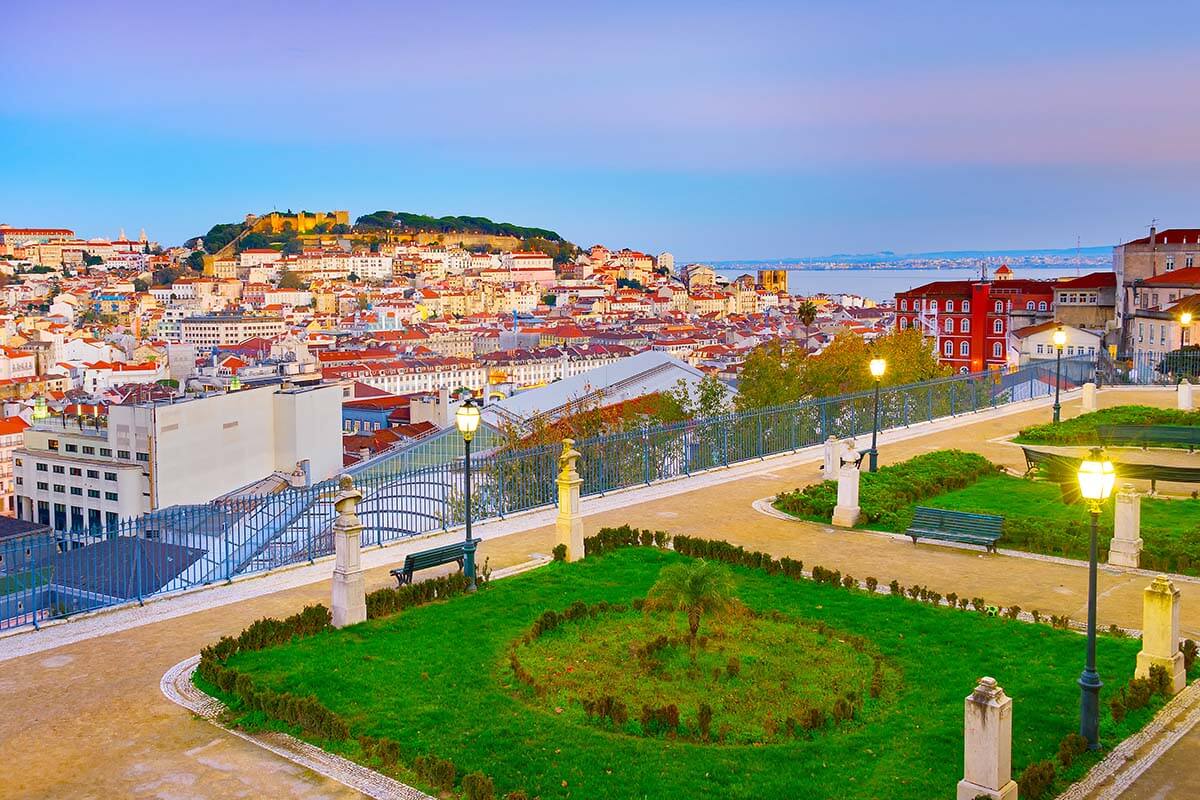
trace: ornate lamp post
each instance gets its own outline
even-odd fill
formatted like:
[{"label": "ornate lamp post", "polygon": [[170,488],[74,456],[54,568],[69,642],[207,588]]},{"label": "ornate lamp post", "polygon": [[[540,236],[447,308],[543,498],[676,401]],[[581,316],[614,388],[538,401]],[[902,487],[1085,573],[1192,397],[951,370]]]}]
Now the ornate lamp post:
[{"label": "ornate lamp post", "polygon": [[464,572],[468,580],[468,591],[475,591],[476,587],[475,554],[477,545],[472,536],[472,487],[471,464],[471,441],[480,423],[480,410],[473,398],[469,397],[460,406],[455,414],[456,426],[464,440],[465,521]]},{"label": "ornate lamp post", "polygon": [[1053,334],[1053,341],[1056,351],[1056,369],[1055,392],[1055,401],[1053,405],[1053,422],[1056,423],[1060,422],[1061,405],[1060,400],[1061,368],[1061,359],[1066,340],[1066,333],[1060,324]]},{"label": "ornate lamp post", "polygon": [[875,380],[874,407],[872,440],[869,458],[869,472],[877,472],[877,439],[879,424],[880,391],[881,379],[886,370],[886,361],[882,358],[875,358],[870,360],[869,369]]},{"label": "ornate lamp post", "polygon": [[1085,667],[1078,681],[1081,688],[1080,735],[1087,739],[1090,749],[1095,750],[1099,748],[1099,694],[1102,684],[1096,669],[1097,546],[1097,529],[1102,504],[1111,494],[1115,481],[1114,466],[1104,455],[1100,448],[1093,448],[1089,456],[1080,463],[1078,478],[1081,494],[1088,504],[1091,519],[1090,534],[1087,636],[1087,650]]}]

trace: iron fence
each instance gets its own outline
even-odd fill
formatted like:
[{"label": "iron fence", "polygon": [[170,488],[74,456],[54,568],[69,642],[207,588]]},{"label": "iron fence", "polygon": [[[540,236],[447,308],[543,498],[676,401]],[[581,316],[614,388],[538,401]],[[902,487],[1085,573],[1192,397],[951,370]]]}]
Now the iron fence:
[{"label": "iron fence", "polygon": [[[164,508],[104,529],[47,532],[0,540],[0,629],[48,620],[306,562],[332,553],[337,481],[266,494],[227,497],[211,503]],[[820,444],[829,437],[868,436],[873,426],[874,392],[864,392],[605,435],[577,442],[584,496],[651,484]],[[363,496],[357,510],[365,526],[363,545],[378,545],[460,525],[466,517],[461,438],[454,429],[350,469]],[[884,431],[1054,394],[1055,362],[1045,361],[1010,370],[955,376],[912,385],[882,388],[878,423]],[[485,520],[555,504],[559,446],[506,451],[492,432],[479,438],[481,451],[472,464],[472,519]],[[1064,391],[1094,378],[1097,363],[1091,358],[1067,358],[1060,363]]]}]

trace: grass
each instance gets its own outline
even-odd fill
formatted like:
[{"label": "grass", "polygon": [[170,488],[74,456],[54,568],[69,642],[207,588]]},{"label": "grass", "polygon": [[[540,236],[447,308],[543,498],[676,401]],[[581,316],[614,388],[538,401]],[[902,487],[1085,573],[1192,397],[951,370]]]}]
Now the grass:
[{"label": "grass", "polygon": [[[1089,513],[1083,504],[1066,505],[1057,484],[1000,474],[983,478],[972,485],[921,501],[919,505],[970,512],[1005,516],[1004,533],[999,545],[1007,548],[1074,558],[1086,558],[1088,554],[1090,527]],[[1143,564],[1149,568],[1195,575],[1200,573],[1200,499],[1159,499],[1142,497],[1140,536],[1143,540]],[[1100,550],[1107,551],[1113,532],[1113,501],[1109,501],[1102,512],[1099,529]],[[896,514],[894,519],[870,526],[902,533],[911,521],[913,507],[909,506]]]},{"label": "grass", "polygon": [[[961,774],[963,699],[982,675],[993,675],[1014,699],[1013,767],[1016,774],[1033,761],[1052,758],[1062,737],[1076,729],[1079,693],[1076,683],[1085,645],[1081,636],[1049,627],[943,608],[733,567],[740,601],[759,612],[777,611],[867,639],[897,677],[890,700],[864,712],[863,722],[760,746],[717,744],[625,735],[585,723],[567,695],[565,706],[524,696],[509,667],[508,652],[546,609],[563,610],[575,601],[627,603],[644,596],[662,568],[684,557],[650,548],[630,548],[572,564],[558,563],[495,583],[484,591],[261,651],[238,653],[228,663],[264,686],[303,695],[312,694],[349,724],[352,738],[332,747],[348,757],[361,759],[354,736],[385,736],[402,744],[401,763],[429,753],[454,761],[461,774],[478,770],[494,778],[499,796],[520,789],[540,798],[817,797],[862,798],[949,798]],[[1109,747],[1144,725],[1159,701],[1115,724],[1107,712],[1107,699],[1133,676],[1138,642],[1101,636],[1097,651],[1104,688],[1101,736]],[[755,698],[751,716],[801,690],[756,676],[744,690]],[[619,652],[606,654],[590,679],[593,687],[610,679]],[[673,688],[664,680],[662,702],[695,695],[695,685]],[[1077,760],[1064,777],[1076,780],[1098,757],[1090,754]],[[603,638],[625,645],[617,623]],[[271,724],[259,717],[242,715],[250,726]],[[810,654],[806,671],[823,657]],[[843,656],[830,649],[830,664]]]},{"label": "grass", "polygon": [[[685,737],[703,739],[699,708],[706,703],[711,708],[713,736],[721,741],[747,743],[786,739],[797,724],[821,729],[843,711],[837,702],[849,696],[866,702],[860,720],[873,718],[900,677],[881,660],[879,691],[872,692],[876,653],[867,641],[833,628],[819,628],[787,616],[730,615],[705,623],[693,663],[686,637],[685,615],[627,611],[571,622],[517,648],[516,653],[539,689],[518,691],[518,695],[538,709],[562,709],[565,721],[590,724],[581,701],[613,696],[631,710],[633,718],[614,729],[627,734],[646,735],[636,715],[642,707],[657,708],[668,703],[678,706]],[[763,693],[762,686],[778,687],[779,692]],[[596,723],[612,729],[608,720]],[[819,722],[810,725],[815,711]]]},{"label": "grass", "polygon": [[1021,430],[1015,441],[1020,444],[1040,444],[1061,446],[1078,445],[1100,445],[1097,427],[1108,425],[1147,425],[1192,426],[1200,425],[1200,412],[1135,405],[1126,405],[1095,411],[1057,423],[1051,423],[1034,426]]}]

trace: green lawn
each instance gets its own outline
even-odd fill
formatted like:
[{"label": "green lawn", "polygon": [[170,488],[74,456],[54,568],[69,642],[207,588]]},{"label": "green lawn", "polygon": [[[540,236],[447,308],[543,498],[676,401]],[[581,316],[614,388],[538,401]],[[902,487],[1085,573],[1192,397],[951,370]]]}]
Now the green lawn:
[{"label": "green lawn", "polygon": [[[1005,516],[1002,547],[1075,558],[1086,558],[1088,554],[1090,521],[1086,505],[1065,505],[1058,485],[1000,474],[983,478],[972,485],[921,501],[917,505]],[[1141,502],[1141,534],[1144,543],[1143,566],[1188,574],[1200,574],[1200,499],[1157,499],[1144,497]],[[1113,533],[1113,504],[1111,500],[1105,505],[1100,524],[1100,549],[1106,552]],[[879,524],[864,526],[903,532],[912,518],[912,505],[892,519],[882,519]]]},{"label": "green lawn", "polygon": [[[402,765],[429,753],[455,762],[461,774],[478,770],[494,778],[499,798],[518,789],[542,798],[895,798],[950,798],[961,775],[963,699],[982,675],[993,675],[1014,699],[1013,767],[1016,774],[1032,761],[1053,758],[1062,736],[1076,730],[1084,638],[1066,631],[801,580],[734,567],[738,596],[749,608],[769,616],[773,609],[837,636],[865,637],[893,676],[881,702],[867,706],[857,720],[763,745],[719,744],[638,735],[607,729],[585,719],[571,693],[613,690],[613,664],[627,657],[626,648],[654,631],[592,632],[602,642],[578,649],[590,637],[585,625],[553,631],[533,643],[557,644],[570,659],[575,688],[559,683],[556,696],[532,694],[514,679],[508,653],[545,610],[564,610],[574,602],[626,604],[644,596],[662,568],[683,556],[650,548],[630,548],[572,564],[558,563],[494,583],[481,592],[415,608],[340,631],[328,631],[265,650],[236,653],[227,665],[252,676],[255,685],[315,697],[349,724],[351,738],[330,748],[364,761],[356,736],[386,737],[400,743]],[[1132,677],[1138,642],[1101,636],[1097,649],[1105,700]],[[693,714],[698,685],[710,696],[719,690],[675,663],[671,679],[661,681],[660,703],[678,702],[684,719]],[[756,695],[747,716],[787,704],[791,692],[818,691],[771,681],[769,669],[738,689]],[[1102,738],[1109,747],[1146,723],[1157,701],[1116,724],[1103,704]],[[1066,774],[1076,780],[1096,758],[1085,755]],[[855,672],[843,651],[831,651],[828,663]],[[785,647],[821,647],[807,632]],[[401,766],[389,771],[412,783],[412,773]],[[596,619],[634,623],[629,613]],[[584,678],[592,657],[606,665]],[[247,725],[262,725],[261,714],[242,716]],[[822,658],[809,652],[810,665]]]},{"label": "green lawn", "polygon": [[1134,405],[1114,407],[1084,414],[1061,422],[1038,425],[1021,430],[1015,441],[1021,444],[1038,444],[1064,446],[1073,445],[1101,445],[1096,427],[1104,425],[1142,425],[1193,426],[1200,425],[1200,412],[1189,412],[1176,409]]}]

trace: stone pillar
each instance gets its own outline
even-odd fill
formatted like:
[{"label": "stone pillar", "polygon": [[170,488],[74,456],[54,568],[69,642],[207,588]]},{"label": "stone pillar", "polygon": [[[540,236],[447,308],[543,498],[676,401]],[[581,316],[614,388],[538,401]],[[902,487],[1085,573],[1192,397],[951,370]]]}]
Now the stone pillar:
[{"label": "stone pillar", "polygon": [[1136,677],[1143,678],[1149,677],[1150,668],[1157,665],[1165,668],[1172,680],[1172,695],[1180,692],[1186,685],[1183,654],[1179,651],[1180,632],[1180,592],[1166,575],[1158,575],[1143,592],[1143,623],[1142,650],[1137,655]]},{"label": "stone pillar", "polygon": [[974,800],[981,796],[999,800],[1017,800],[1018,788],[1011,775],[1012,700],[991,676],[980,679],[978,686],[965,700],[964,731],[964,778],[958,783],[956,800]]},{"label": "stone pillar", "polygon": [[1124,484],[1116,494],[1114,518],[1115,523],[1113,540],[1111,540],[1108,559],[1110,565],[1132,568],[1138,568],[1140,564],[1140,554],[1143,544],[1140,534],[1140,494],[1131,484]]},{"label": "stone pillar", "polygon": [[1082,409],[1084,413],[1093,412],[1097,410],[1097,385],[1093,382],[1088,382],[1082,385]]},{"label": "stone pillar", "polygon": [[852,527],[859,521],[861,514],[859,503],[859,490],[860,470],[857,464],[860,455],[852,448],[842,453],[842,460],[838,476],[837,504],[833,512],[832,521],[833,525],[844,527]]},{"label": "stone pillar", "polygon": [[577,462],[581,454],[573,448],[574,440],[564,438],[562,452],[559,458],[559,474],[556,481],[558,489],[558,514],[556,522],[556,544],[566,544],[568,562],[584,558],[583,531],[580,496],[580,488],[583,482],[577,471]]},{"label": "stone pillar", "polygon": [[1177,388],[1178,396],[1178,408],[1181,410],[1194,410],[1194,404],[1192,390],[1192,386],[1189,381],[1185,377],[1179,384]]},{"label": "stone pillar", "polygon": [[361,535],[363,526],[356,513],[357,505],[363,494],[354,488],[353,481],[349,475],[343,475],[339,482],[339,491],[333,501],[338,514],[333,526],[335,561],[332,584],[332,625],[339,628],[358,623],[366,620],[365,584],[361,561]]},{"label": "stone pillar", "polygon": [[824,454],[822,470],[823,477],[827,480],[831,480],[836,479],[836,474],[840,465],[841,451],[841,443],[835,436],[829,436],[824,444]]}]

